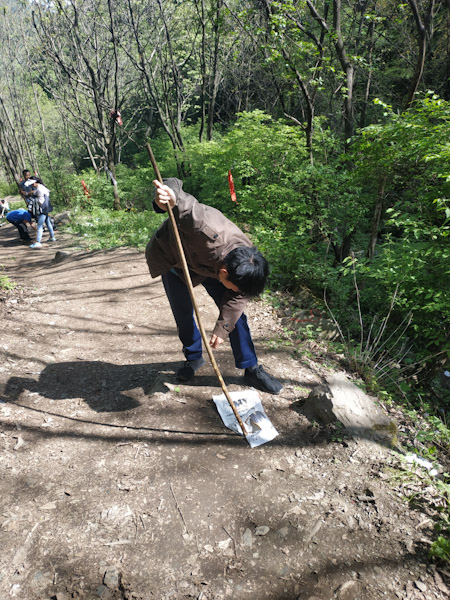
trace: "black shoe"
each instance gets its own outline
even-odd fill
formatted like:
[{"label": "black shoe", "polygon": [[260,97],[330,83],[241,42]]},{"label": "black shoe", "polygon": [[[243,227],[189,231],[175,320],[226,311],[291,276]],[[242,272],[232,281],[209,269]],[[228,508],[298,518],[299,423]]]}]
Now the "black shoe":
[{"label": "black shoe", "polygon": [[245,369],[244,379],[247,384],[262,391],[277,395],[282,391],[283,387],[280,382],[264,370],[264,368],[260,365],[254,365],[256,366]]},{"label": "black shoe", "polygon": [[187,381],[193,378],[197,370],[201,368],[205,364],[205,360],[202,358],[195,360],[188,361],[190,360],[185,361],[184,366],[179,369],[176,375],[177,379],[181,381]]}]

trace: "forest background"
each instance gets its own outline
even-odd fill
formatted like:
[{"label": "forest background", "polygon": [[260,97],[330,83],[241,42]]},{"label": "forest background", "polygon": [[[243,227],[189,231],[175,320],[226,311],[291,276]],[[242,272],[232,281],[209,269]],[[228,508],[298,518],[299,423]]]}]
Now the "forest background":
[{"label": "forest background", "polygon": [[[187,191],[221,210],[242,227],[271,262],[270,290],[287,293],[294,302],[304,288],[313,293],[341,332],[335,344],[368,388],[387,401],[401,401],[409,410],[427,412],[431,425],[423,434],[431,444],[448,437],[446,418],[450,405],[445,371],[450,371],[450,257],[449,240],[450,208],[450,0],[305,0],[278,2],[263,0],[109,0],[5,1],[0,12],[0,196],[16,193],[24,167],[39,174],[51,191],[53,204],[72,213],[71,229],[88,241],[90,249],[122,245],[144,246],[162,218],[151,211],[153,173],[144,145],[150,139],[163,176],[180,176]],[[238,202],[231,201],[227,178],[231,170]],[[317,329],[305,326],[301,335],[316,336]]]}]

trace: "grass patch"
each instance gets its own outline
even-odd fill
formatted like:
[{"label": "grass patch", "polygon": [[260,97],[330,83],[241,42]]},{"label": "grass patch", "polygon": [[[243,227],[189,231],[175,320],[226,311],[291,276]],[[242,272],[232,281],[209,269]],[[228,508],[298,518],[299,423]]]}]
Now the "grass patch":
[{"label": "grass patch", "polygon": [[132,211],[128,212],[116,211],[96,207],[88,213],[78,210],[73,211],[71,224],[64,229],[83,240],[83,244],[91,249],[101,249],[127,246],[132,247],[145,247],[154,232],[164,219],[164,215],[160,215],[152,211]]},{"label": "grass patch", "polygon": [[13,290],[16,286],[16,284],[9,279],[9,277],[1,273],[0,274],[0,290],[5,291]]}]

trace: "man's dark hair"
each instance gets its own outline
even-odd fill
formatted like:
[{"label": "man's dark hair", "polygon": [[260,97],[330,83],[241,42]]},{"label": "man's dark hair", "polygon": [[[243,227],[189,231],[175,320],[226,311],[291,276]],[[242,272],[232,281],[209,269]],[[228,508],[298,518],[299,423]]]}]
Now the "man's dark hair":
[{"label": "man's dark hair", "polygon": [[22,174],[24,177],[26,173],[31,173],[28,169],[24,169],[22,172]]},{"label": "man's dark hair", "polygon": [[224,260],[225,266],[228,272],[228,280],[238,287],[241,293],[251,297],[260,295],[264,289],[269,270],[268,263],[262,254],[258,251],[256,247],[248,247],[242,246],[236,248],[228,253]]}]

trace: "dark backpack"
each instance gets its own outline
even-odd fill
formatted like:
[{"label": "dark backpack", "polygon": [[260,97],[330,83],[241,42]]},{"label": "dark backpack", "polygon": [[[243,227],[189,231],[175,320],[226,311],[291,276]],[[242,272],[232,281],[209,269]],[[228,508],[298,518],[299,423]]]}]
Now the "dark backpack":
[{"label": "dark backpack", "polygon": [[39,202],[38,198],[36,197],[31,197],[31,198],[28,203],[28,212],[30,213],[31,217],[37,220],[37,219],[42,212],[42,206]]},{"label": "dark backpack", "polygon": [[31,217],[37,219],[40,214],[47,214],[53,211],[53,208],[51,204],[49,196],[45,195],[45,199],[43,204],[40,204],[38,197],[32,197],[28,204],[28,212],[30,213]]}]

